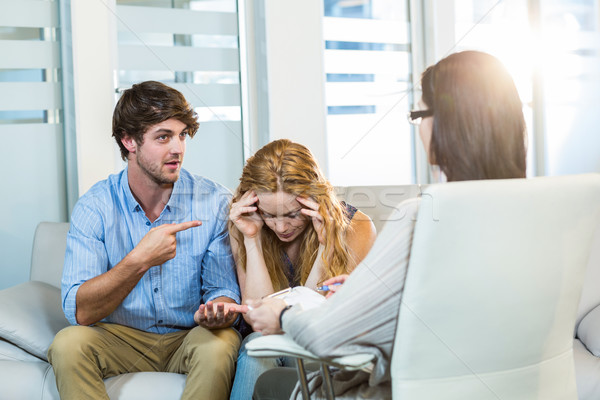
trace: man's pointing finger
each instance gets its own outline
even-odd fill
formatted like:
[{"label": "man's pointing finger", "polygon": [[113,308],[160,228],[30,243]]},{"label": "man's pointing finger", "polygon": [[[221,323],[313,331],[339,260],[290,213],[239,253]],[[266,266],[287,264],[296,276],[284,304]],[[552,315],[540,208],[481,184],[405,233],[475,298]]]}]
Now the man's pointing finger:
[{"label": "man's pointing finger", "polygon": [[196,221],[188,221],[176,224],[172,224],[170,231],[173,233],[175,233],[199,226],[203,223],[202,222],[198,220],[194,220]]}]

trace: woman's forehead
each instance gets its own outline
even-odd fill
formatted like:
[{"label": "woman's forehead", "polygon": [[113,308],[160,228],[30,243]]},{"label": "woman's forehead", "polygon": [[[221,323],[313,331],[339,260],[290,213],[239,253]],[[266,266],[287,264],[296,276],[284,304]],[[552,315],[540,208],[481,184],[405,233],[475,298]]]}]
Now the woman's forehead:
[{"label": "woman's forehead", "polygon": [[296,200],[296,196],[282,191],[277,192],[257,192],[258,202],[258,207],[263,211],[273,215],[281,215],[296,211],[303,206]]}]

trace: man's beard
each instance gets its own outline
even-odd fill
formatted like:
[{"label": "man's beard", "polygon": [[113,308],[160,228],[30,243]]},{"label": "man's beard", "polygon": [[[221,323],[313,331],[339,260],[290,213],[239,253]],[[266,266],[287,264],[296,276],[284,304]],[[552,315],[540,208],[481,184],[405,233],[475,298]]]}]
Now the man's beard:
[{"label": "man's beard", "polygon": [[[167,176],[161,172],[162,163],[155,165],[146,162],[143,156],[141,158],[138,153],[138,157],[136,157],[136,162],[140,169],[147,176],[154,182],[159,185],[174,184],[178,180],[179,174],[179,169],[174,176]],[[172,161],[181,161],[178,159],[173,159]]]}]

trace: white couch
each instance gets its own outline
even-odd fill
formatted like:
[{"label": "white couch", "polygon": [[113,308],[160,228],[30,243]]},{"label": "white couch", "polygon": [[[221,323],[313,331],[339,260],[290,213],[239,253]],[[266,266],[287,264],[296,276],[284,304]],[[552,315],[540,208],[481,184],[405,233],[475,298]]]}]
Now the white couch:
[{"label": "white couch", "polygon": [[[59,399],[51,366],[47,363],[46,352],[56,332],[68,325],[60,307],[60,283],[68,223],[41,223],[36,231],[33,248],[31,268],[31,281],[0,291],[0,398],[20,400],[41,399],[48,400]],[[595,237],[578,314],[574,345],[575,365],[579,399],[600,399],[600,229]],[[112,400],[151,399],[161,400],[179,399],[185,384],[185,376],[171,373],[144,372],[120,375],[106,380],[107,391]],[[419,195],[421,187],[412,185],[408,186],[341,187],[337,189],[338,195],[370,216],[379,232],[396,205],[401,201]]]},{"label": "white couch", "polygon": [[[66,235],[69,227],[69,223],[55,223],[41,222],[36,230],[33,246],[30,281],[4,290],[0,290],[0,398],[11,400],[58,400],[59,397],[52,368],[46,358],[47,350],[57,332],[68,324],[61,307],[60,286],[66,243]],[[124,374],[104,380],[111,400],[131,400],[135,399],[162,400],[180,399],[185,383],[186,375],[170,373],[145,372]]]},{"label": "white couch", "polygon": [[[53,371],[46,358],[47,350],[57,332],[68,325],[61,308],[60,284],[69,223],[52,223],[42,222],[36,230],[33,247],[30,281],[4,290],[0,290],[0,398],[13,400],[59,400]],[[179,399],[185,384],[185,376],[180,374],[149,372],[119,375],[104,381],[111,400],[152,399],[162,400]],[[420,190],[418,186],[382,187],[337,187],[339,196],[372,217],[377,229],[381,228],[396,205],[404,199],[416,196]]]}]

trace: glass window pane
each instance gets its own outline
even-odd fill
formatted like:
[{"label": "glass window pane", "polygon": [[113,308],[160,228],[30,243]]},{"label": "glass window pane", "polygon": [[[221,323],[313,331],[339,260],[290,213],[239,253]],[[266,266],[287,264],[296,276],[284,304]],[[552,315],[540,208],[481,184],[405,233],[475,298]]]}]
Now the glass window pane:
[{"label": "glass window pane", "polygon": [[412,102],[410,83],[412,79],[410,44],[410,30],[407,1],[373,0],[355,1],[325,0],[323,27],[325,46],[326,97],[327,111],[327,141],[330,179],[334,185],[342,186],[357,185],[387,185],[413,182],[413,157],[411,128],[404,117]]},{"label": "glass window pane", "polygon": [[[539,1],[540,9],[528,8],[528,2],[517,0],[507,0],[500,2],[493,0],[455,0],[455,33],[456,47],[453,51],[476,49],[488,52],[498,57],[505,65],[515,80],[523,103],[529,134],[528,174],[541,173],[548,175],[593,172],[600,172],[600,140],[595,132],[600,121],[597,111],[600,105],[600,45],[598,33],[598,0],[557,0]],[[543,141],[534,142],[532,115],[534,77],[541,81],[539,105],[543,113]],[[543,171],[535,171],[533,163],[535,153],[543,155]],[[539,19],[539,27],[531,22]],[[540,147],[536,153],[534,146]]]},{"label": "glass window pane", "polygon": [[218,0],[214,1],[186,0],[167,1],[157,0],[117,0],[118,25],[119,64],[117,72],[119,91],[139,82],[149,80],[160,81],[181,91],[198,114],[200,125],[199,133],[188,142],[184,167],[193,173],[209,177],[231,188],[236,186],[243,164],[243,142],[241,116],[240,74],[237,24],[237,2],[233,0]]},{"label": "glass window pane", "polygon": [[6,211],[0,230],[0,252],[3,257],[3,266],[0,270],[0,290],[29,280],[32,239],[37,224],[41,221],[67,221],[67,214],[65,152],[65,138],[62,121],[63,111],[59,27],[57,18],[59,1],[0,1],[0,51],[3,55],[0,59],[0,135],[2,142],[0,157],[4,171],[14,171],[5,175],[0,203],[0,208]]}]

